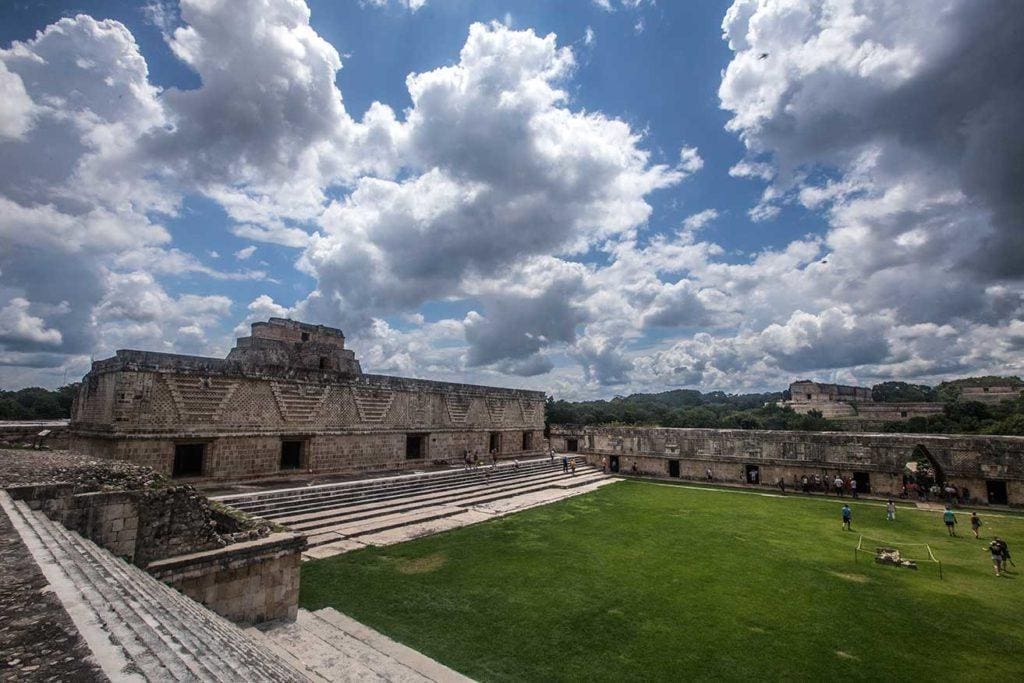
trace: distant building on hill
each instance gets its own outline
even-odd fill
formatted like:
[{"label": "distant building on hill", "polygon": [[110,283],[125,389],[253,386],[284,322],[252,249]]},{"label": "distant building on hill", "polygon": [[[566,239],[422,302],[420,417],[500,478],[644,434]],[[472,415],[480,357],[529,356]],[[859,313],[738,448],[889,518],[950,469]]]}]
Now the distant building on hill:
[{"label": "distant building on hill", "polygon": [[967,382],[959,384],[961,401],[975,401],[990,404],[997,404],[1003,401],[1019,399],[1024,391],[1024,383],[1007,378],[1006,382],[1001,384],[981,383],[974,384]]},{"label": "distant building on hill", "polygon": [[871,388],[817,382],[806,380],[791,383],[789,389],[790,399],[782,404],[801,414],[818,411],[826,418],[860,423],[862,427],[875,426],[882,422],[907,420],[911,418],[942,414],[944,409],[941,403],[915,402],[892,402],[880,403],[874,401]]}]

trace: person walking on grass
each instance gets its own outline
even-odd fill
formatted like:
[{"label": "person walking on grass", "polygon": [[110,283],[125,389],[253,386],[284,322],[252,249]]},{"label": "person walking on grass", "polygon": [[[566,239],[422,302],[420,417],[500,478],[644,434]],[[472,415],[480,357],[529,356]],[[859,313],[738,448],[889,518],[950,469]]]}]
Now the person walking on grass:
[{"label": "person walking on grass", "polygon": [[982,523],[978,514],[976,511],[971,513],[970,522],[971,528],[975,538],[978,539],[979,537],[979,531]]},{"label": "person walking on grass", "polygon": [[843,529],[847,531],[852,531],[852,511],[848,504],[844,504],[841,511],[842,513],[842,519]]},{"label": "person walking on grass", "polygon": [[889,498],[887,503],[886,510],[886,515],[887,521],[895,521],[896,506],[892,498]]},{"label": "person walking on grass", "polygon": [[999,577],[1003,568],[1003,556],[1002,541],[996,536],[990,543],[988,547],[996,576]]},{"label": "person walking on grass", "polygon": [[947,503],[943,516],[943,520],[951,537],[956,537],[955,527],[957,523],[956,517],[950,506]]},{"label": "person walking on grass", "polygon": [[1000,539],[1001,549],[1001,555],[1003,571],[1008,573],[1008,565],[1016,566],[1011,557],[1007,542],[1004,540]]}]

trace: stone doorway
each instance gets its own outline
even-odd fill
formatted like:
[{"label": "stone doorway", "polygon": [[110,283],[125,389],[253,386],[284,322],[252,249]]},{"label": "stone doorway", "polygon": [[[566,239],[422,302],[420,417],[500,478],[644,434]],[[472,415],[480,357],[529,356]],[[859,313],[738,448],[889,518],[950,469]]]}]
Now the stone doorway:
[{"label": "stone doorway", "polygon": [[853,479],[856,483],[857,490],[858,494],[867,494],[871,492],[870,477],[869,472],[853,472]]},{"label": "stone doorway", "polygon": [[760,484],[760,470],[758,465],[745,465],[745,483],[752,484]]},{"label": "stone doorway", "polygon": [[206,443],[194,443],[190,444],[176,444],[172,472],[172,477],[198,477],[203,475],[206,446]]},{"label": "stone doorway", "polygon": [[297,470],[302,468],[303,442],[299,440],[289,440],[281,442],[280,465],[280,470]]},{"label": "stone doorway", "polygon": [[995,504],[1004,505],[1008,504],[1007,482],[1003,480],[986,480],[987,499],[989,504]]},{"label": "stone doorway", "polygon": [[406,437],[406,460],[417,460],[425,457],[426,445],[426,437],[422,434],[408,434]]},{"label": "stone doorway", "polygon": [[680,476],[680,460],[668,460],[668,471],[670,477],[679,478]]},{"label": "stone doorway", "polygon": [[498,432],[491,432],[489,436],[489,453],[500,453],[501,449],[501,434]]},{"label": "stone doorway", "polygon": [[566,439],[566,450],[569,452],[578,452],[578,440],[574,438]]},{"label": "stone doorway", "polygon": [[619,473],[620,465],[619,456],[614,455],[609,457],[609,468],[610,472],[615,473]]}]

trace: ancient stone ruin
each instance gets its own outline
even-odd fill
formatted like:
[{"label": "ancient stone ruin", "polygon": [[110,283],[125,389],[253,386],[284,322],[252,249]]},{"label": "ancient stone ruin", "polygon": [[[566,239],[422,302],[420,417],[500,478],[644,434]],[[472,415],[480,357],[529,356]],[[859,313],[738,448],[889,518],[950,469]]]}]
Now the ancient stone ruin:
[{"label": "ancient stone ruin", "polygon": [[918,568],[916,563],[911,560],[902,559],[899,549],[880,547],[876,549],[875,561],[876,563],[889,565],[916,570]]},{"label": "ancient stone ruin", "polygon": [[415,469],[431,464],[461,462],[464,452],[509,457],[541,452],[543,445],[544,393],[538,392],[365,374],[338,329],[277,318],[252,324],[252,335],[241,338],[225,359],[119,349],[113,358],[95,362],[83,382],[74,406],[70,428],[72,449],[98,457],[129,460],[176,478],[237,479],[276,475],[291,471],[349,473]]}]

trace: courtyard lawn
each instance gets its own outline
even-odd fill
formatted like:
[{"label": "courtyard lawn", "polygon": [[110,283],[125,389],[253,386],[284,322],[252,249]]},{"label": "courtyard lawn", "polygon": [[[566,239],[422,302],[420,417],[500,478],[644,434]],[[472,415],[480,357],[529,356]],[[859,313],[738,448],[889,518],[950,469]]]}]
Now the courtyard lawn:
[{"label": "courtyard lawn", "polygon": [[[309,610],[331,606],[472,677],[482,681],[754,679],[865,679],[1024,680],[1024,517],[984,516],[983,540],[972,539],[967,514],[959,515],[961,538],[948,538],[939,513],[900,508],[895,523],[888,523],[879,502],[853,503],[853,532],[842,532],[838,499],[779,497],[631,481],[613,484],[585,496],[400,545],[360,551],[302,565],[301,605]],[[945,581],[931,564],[914,571],[874,564],[866,554],[853,563],[858,534],[903,543],[928,542],[943,565]],[[1022,568],[1004,579],[994,577],[986,547],[991,534],[1001,535],[1019,555]]]}]

